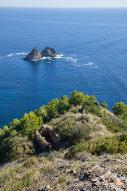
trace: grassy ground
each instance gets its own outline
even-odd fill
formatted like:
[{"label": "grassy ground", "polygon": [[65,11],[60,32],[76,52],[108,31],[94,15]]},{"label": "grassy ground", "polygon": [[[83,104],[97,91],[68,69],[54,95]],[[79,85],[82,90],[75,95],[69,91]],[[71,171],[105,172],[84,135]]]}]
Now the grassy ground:
[{"label": "grassy ground", "polygon": [[[85,172],[93,170],[93,174],[99,170],[101,175],[102,175],[109,171],[109,170],[113,173],[121,174],[121,176],[127,175],[127,163],[126,161],[127,155],[119,155],[121,154],[113,155],[104,155],[99,157],[84,153],[77,153],[74,159],[69,160],[65,159],[65,151],[63,152],[52,152],[44,156],[33,157],[26,159],[24,159],[7,164],[0,169],[0,191],[27,191],[27,190],[31,191],[35,191],[45,187],[50,188],[49,190],[54,191],[62,191],[64,190],[69,191],[77,190],[81,188],[81,187],[85,188],[85,183],[78,180],[80,174]],[[117,187],[120,189],[120,186]],[[106,183],[109,184],[111,183]]]}]

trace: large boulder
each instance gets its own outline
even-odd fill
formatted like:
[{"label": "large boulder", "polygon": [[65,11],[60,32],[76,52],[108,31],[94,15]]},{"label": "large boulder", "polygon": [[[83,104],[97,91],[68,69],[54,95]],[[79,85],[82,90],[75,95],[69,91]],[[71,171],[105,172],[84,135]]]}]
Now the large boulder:
[{"label": "large boulder", "polygon": [[57,57],[58,54],[57,53],[54,48],[47,47],[41,52],[43,58],[44,57],[49,57],[53,58]]},{"label": "large boulder", "polygon": [[59,135],[56,131],[52,126],[44,125],[43,126],[40,130],[36,132],[35,137],[36,144],[38,148],[38,150],[43,151],[47,151],[51,149],[58,149],[60,144],[61,139]]},{"label": "large boulder", "polygon": [[42,57],[41,53],[37,48],[33,48],[31,52],[29,54],[28,53],[24,59],[30,61],[36,61],[41,59]]},{"label": "large boulder", "polygon": [[42,151],[44,151],[42,152],[47,151],[51,149],[51,147],[50,143],[46,140],[44,136],[41,135],[39,131],[38,130],[35,134],[35,138],[36,144],[39,149],[37,150]]}]

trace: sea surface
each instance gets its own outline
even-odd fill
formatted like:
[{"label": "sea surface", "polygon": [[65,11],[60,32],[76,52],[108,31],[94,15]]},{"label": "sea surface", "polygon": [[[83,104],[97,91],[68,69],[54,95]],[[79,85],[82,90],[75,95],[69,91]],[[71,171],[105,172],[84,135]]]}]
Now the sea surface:
[{"label": "sea surface", "polygon": [[[127,103],[127,9],[38,9],[0,8],[0,127],[10,122],[14,118],[19,118],[26,112],[28,112],[37,108],[43,104],[47,104],[52,99],[64,95],[68,95],[74,90],[83,91],[91,95],[96,95],[100,103],[104,100],[107,102],[110,109],[115,102],[119,101],[123,101]],[[55,60],[44,60],[34,63],[24,61],[23,58],[33,47],[37,47],[41,50],[48,46],[54,48],[62,55]]]}]

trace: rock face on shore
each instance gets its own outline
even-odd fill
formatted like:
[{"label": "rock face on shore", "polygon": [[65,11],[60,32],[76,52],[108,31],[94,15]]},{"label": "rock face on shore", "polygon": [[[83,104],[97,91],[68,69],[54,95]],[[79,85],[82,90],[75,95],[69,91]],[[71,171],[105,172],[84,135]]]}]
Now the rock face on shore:
[{"label": "rock face on shore", "polygon": [[31,52],[27,55],[26,56],[24,59],[30,61],[40,60],[42,57],[41,53],[37,48],[33,48]]},{"label": "rock face on shore", "polygon": [[54,58],[58,55],[57,54],[54,48],[51,48],[47,47],[41,52],[43,58],[44,57],[50,57]]},{"label": "rock face on shore", "polygon": [[39,60],[43,58],[53,58],[57,57],[58,54],[56,52],[54,48],[46,47],[41,53],[37,48],[33,48],[31,52],[25,56],[27,57],[23,58],[28,61],[35,61]]}]

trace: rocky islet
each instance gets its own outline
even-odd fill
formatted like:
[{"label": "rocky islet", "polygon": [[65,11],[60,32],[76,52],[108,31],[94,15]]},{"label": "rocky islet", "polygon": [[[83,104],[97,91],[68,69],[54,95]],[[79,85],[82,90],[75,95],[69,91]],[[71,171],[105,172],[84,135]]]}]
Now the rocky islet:
[{"label": "rocky islet", "polygon": [[43,50],[41,51],[43,52],[38,51],[40,50],[38,49],[35,47],[34,47],[31,52],[26,55],[24,59],[24,60],[31,61],[36,61],[40,60],[44,58],[55,58],[59,55],[55,50],[54,48],[47,47]]}]

